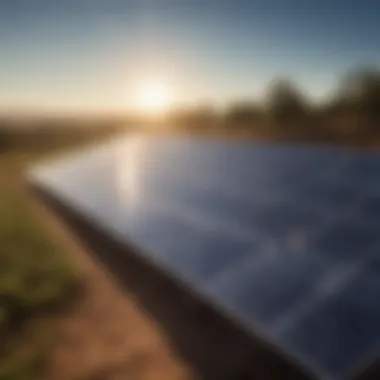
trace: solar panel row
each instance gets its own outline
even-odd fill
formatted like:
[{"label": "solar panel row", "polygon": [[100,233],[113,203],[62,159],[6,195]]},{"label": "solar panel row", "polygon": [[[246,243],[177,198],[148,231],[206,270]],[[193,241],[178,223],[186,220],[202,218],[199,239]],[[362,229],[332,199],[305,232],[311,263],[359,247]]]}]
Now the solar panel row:
[{"label": "solar panel row", "polygon": [[380,238],[378,223],[380,219],[380,157],[372,154],[358,154],[330,148],[287,147],[279,145],[253,145],[234,142],[128,137],[32,170],[28,175],[30,181],[45,189],[98,224],[120,239],[129,239],[161,267],[173,274],[245,326],[264,336],[269,341],[321,377],[343,379],[351,375],[365,360],[373,357],[380,341],[380,305],[377,301],[380,296],[379,256]]}]

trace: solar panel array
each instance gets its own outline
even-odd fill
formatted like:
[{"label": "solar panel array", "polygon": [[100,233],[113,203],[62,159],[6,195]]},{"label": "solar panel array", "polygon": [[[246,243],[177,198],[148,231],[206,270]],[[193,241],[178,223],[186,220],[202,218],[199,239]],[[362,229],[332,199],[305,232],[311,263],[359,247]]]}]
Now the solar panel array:
[{"label": "solar panel array", "polygon": [[35,168],[28,173],[28,179],[101,226],[113,236],[125,242],[132,241],[148,258],[248,329],[261,336],[285,355],[294,359],[301,366],[323,379],[345,379],[364,368],[377,356],[380,339],[380,156],[373,154],[361,154],[334,148],[295,147],[276,144],[266,145],[210,140],[194,140],[183,138],[151,138],[135,136],[119,139]]}]

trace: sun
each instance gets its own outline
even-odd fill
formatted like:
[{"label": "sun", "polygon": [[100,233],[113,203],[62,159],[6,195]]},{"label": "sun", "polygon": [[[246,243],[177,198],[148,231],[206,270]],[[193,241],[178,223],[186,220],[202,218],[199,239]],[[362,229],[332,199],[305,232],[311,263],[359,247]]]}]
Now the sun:
[{"label": "sun", "polygon": [[162,83],[152,83],[154,82],[141,86],[139,93],[138,101],[140,110],[147,114],[154,115],[163,114],[168,110],[171,105],[172,99],[172,93],[170,87]]}]

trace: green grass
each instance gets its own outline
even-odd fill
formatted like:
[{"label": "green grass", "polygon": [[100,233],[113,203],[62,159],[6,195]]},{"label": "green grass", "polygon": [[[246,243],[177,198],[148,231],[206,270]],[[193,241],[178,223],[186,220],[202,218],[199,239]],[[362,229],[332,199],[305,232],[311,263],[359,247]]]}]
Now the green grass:
[{"label": "green grass", "polygon": [[64,259],[64,253],[60,247],[49,234],[46,228],[34,213],[24,193],[15,186],[0,187],[0,380],[27,380],[38,378],[36,368],[37,363],[46,358],[51,334],[48,331],[50,327],[47,322],[43,326],[34,323],[55,306],[61,304],[73,291],[78,281],[77,276],[73,269]]}]

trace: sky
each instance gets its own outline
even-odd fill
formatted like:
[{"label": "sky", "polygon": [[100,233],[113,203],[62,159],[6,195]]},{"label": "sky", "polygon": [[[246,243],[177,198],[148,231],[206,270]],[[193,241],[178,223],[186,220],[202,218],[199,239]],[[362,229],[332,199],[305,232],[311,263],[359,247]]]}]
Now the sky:
[{"label": "sky", "polygon": [[148,0],[0,0],[0,110],[30,110],[74,112],[130,111],[136,107],[136,95],[140,85],[157,81],[171,88],[174,104],[180,106],[207,104],[223,106],[231,102],[261,99],[267,87],[275,78],[289,77],[308,95],[316,99],[324,99],[336,85],[338,78],[349,69],[362,64],[376,64],[380,62],[380,29],[378,21],[380,6],[375,0]]}]

